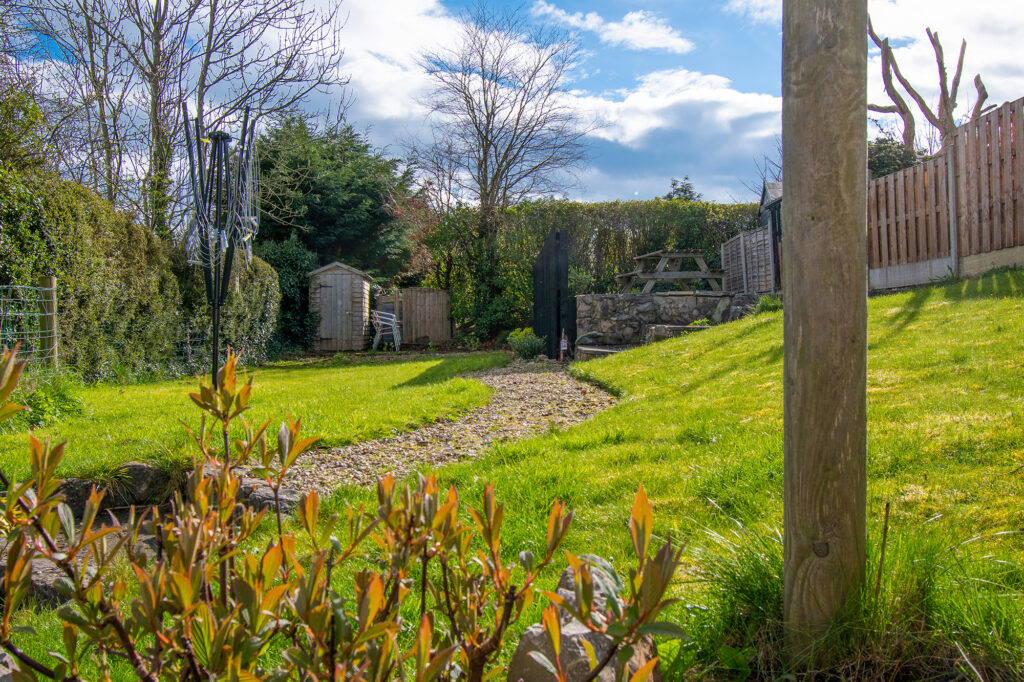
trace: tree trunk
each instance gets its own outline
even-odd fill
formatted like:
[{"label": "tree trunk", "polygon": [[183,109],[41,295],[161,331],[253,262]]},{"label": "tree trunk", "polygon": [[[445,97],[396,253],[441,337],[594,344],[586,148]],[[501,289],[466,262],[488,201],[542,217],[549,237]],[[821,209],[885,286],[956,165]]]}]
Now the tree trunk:
[{"label": "tree trunk", "polygon": [[784,425],[784,618],[790,652],[799,657],[844,609],[854,605],[865,573],[866,425],[866,63],[866,0],[785,0],[783,15],[783,135],[785,294]]}]

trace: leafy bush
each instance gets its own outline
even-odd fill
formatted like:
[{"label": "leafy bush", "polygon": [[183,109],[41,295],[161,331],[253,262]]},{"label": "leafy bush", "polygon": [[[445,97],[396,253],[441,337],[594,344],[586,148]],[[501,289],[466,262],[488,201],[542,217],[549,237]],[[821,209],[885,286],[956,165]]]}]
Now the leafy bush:
[{"label": "leafy bush", "polygon": [[16,429],[33,428],[59,421],[68,417],[82,415],[85,411],[85,406],[78,394],[78,383],[67,374],[43,374],[38,376],[31,376],[22,382],[11,398],[19,403],[23,403],[28,409],[20,413],[8,424],[0,426],[0,430],[9,431]]},{"label": "leafy bush", "polygon": [[754,310],[754,314],[779,311],[783,309],[783,303],[781,297],[772,295],[764,295],[759,298]]},{"label": "leafy bush", "polygon": [[511,332],[508,337],[508,343],[511,348],[517,357],[527,360],[531,360],[544,351],[546,347],[546,343],[545,339],[537,336],[531,328],[521,328]]},{"label": "leafy bush", "polygon": [[[255,553],[256,534],[268,513],[238,502],[239,479],[233,467],[245,463],[271,487],[276,502],[289,469],[314,440],[301,438],[301,420],[290,420],[278,430],[276,448],[267,445],[268,422],[255,427],[242,420],[252,394],[252,382],[239,383],[235,370],[237,357],[230,355],[218,377],[218,389],[202,383],[191,399],[205,414],[202,428],[191,434],[200,453],[185,496],[177,493],[170,514],[153,509],[130,521],[130,534],[96,521],[104,493],[92,490],[78,526],[58,490],[61,481],[53,475],[65,450],[30,438],[33,479],[9,485],[3,503],[8,545],[0,645],[10,653],[22,679],[78,680],[87,660],[108,680],[113,658],[126,660],[139,680],[284,679],[324,680],[461,679],[478,682],[500,675],[499,655],[510,627],[536,598],[536,580],[556,556],[574,518],[561,501],[553,502],[540,557],[527,549],[510,565],[500,539],[505,509],[488,485],[469,525],[462,520],[456,488],[442,491],[433,475],[400,492],[390,475],[378,482],[376,510],[347,507],[344,517],[321,518],[319,496],[313,491],[302,497],[297,509],[299,531],[286,531],[278,504],[272,517],[276,532]],[[653,518],[644,490],[639,489],[628,526],[638,563],[624,582],[607,567],[566,554],[574,575],[574,605],[557,594],[544,593],[590,630],[611,636],[610,655],[588,664],[595,674],[650,631],[679,637],[678,627],[656,620],[672,600],[663,598],[681,557],[668,541],[650,558]],[[34,563],[48,564],[63,575],[57,587],[71,601],[58,611],[64,621],[62,649],[43,662],[29,655],[11,639],[27,633],[10,622],[28,594]],[[0,405],[14,391],[23,365],[6,352],[0,362]],[[558,642],[559,619],[554,605],[544,613],[544,628]],[[366,539],[380,549],[366,569],[356,566]],[[139,549],[142,532],[156,543],[155,557]],[[0,422],[21,410],[20,405],[0,406]],[[595,591],[609,598],[604,611],[593,610]],[[408,629],[401,614],[419,613],[418,624]],[[559,661],[546,663],[560,681],[565,679]],[[641,682],[649,677],[653,662],[631,679]],[[131,565],[130,579],[115,566],[124,560]],[[333,579],[343,570],[352,582]],[[232,446],[228,434],[240,435]]]},{"label": "leafy bush", "polygon": [[[238,257],[233,268],[233,285],[221,313],[221,343],[222,353],[229,346],[237,352],[247,365],[258,364],[267,360],[271,338],[275,329],[281,297],[276,271],[259,257],[254,257],[248,266]],[[181,285],[182,306],[178,356],[179,370],[188,373],[206,370],[209,366],[211,351],[211,312],[206,300],[205,286],[200,268],[186,262],[183,250],[177,250],[174,257],[173,270]]]},{"label": "leafy bush", "polygon": [[253,252],[277,271],[281,300],[275,331],[270,342],[270,355],[277,355],[286,350],[295,349],[303,350],[311,348],[319,329],[319,317],[309,311],[309,272],[318,268],[317,255],[304,247],[294,232],[286,240],[281,242],[267,241],[257,242]]}]

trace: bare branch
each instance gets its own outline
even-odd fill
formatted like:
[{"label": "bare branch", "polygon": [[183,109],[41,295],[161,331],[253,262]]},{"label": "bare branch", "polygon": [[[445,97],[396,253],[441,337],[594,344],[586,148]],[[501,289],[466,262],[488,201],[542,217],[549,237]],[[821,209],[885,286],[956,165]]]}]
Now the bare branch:
[{"label": "bare branch", "polygon": [[579,48],[575,38],[558,32],[532,30],[518,13],[496,14],[481,5],[462,18],[462,34],[457,45],[424,55],[420,62],[436,84],[428,102],[434,117],[434,143],[416,154],[419,168],[431,176],[433,191],[449,195],[439,203],[450,206],[453,193],[477,201],[485,216],[528,197],[554,193],[565,188],[571,180],[569,172],[583,160],[583,139],[589,131],[566,101],[565,77],[577,60]]},{"label": "bare branch", "polygon": [[983,106],[988,97],[988,92],[981,78],[980,74],[975,76],[974,82],[979,95],[972,112],[971,120],[976,120],[988,109]]}]

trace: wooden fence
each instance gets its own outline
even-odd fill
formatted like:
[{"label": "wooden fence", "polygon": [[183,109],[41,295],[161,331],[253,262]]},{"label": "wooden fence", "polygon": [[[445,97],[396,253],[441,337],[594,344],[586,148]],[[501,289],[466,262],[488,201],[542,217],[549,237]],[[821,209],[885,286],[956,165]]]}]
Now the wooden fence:
[{"label": "wooden fence", "polygon": [[756,229],[743,231],[722,245],[722,268],[725,273],[723,284],[724,291],[750,293],[769,293],[775,291],[775,270],[776,266],[771,241],[771,226],[764,226]]},{"label": "wooden fence", "polygon": [[397,295],[380,296],[377,303],[386,311],[390,305],[390,312],[394,312],[401,322],[403,343],[415,345],[435,344],[450,340],[452,333],[449,294],[446,290],[415,287],[398,290]]},{"label": "wooden fence", "polygon": [[[975,274],[984,268],[964,268],[964,259],[1024,245],[1024,102],[1023,98],[1002,105],[974,122],[966,123],[957,129],[953,143],[933,158],[915,166],[871,181],[868,186],[868,228],[869,268],[873,270],[902,268],[903,273],[894,285],[920,284],[934,278],[937,271],[934,267],[905,268],[914,264],[940,265],[953,272]],[[1024,253],[1002,260],[1024,263]],[[979,262],[998,262],[990,259]]]}]

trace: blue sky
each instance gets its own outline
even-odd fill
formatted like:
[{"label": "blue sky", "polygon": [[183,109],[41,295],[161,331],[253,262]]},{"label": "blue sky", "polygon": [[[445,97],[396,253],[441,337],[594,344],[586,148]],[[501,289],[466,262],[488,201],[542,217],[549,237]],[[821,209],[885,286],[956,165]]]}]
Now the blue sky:
[{"label": "blue sky", "polygon": [[[591,0],[527,0],[523,3],[493,0],[495,6],[520,6],[533,20],[575,32],[586,54],[569,87],[581,117],[602,123],[590,138],[590,157],[569,197],[584,200],[648,198],[668,192],[670,178],[688,176],[707,198],[724,201],[756,199],[744,185],[757,177],[754,159],[774,151],[780,124],[781,0]],[[428,129],[422,96],[429,83],[416,64],[416,55],[454,37],[457,14],[467,3],[454,0],[343,0],[348,19],[343,34],[350,122],[369,133],[372,141],[399,156],[404,142],[422,137]],[[973,75],[981,71],[994,104],[1024,96],[1024,11],[1006,11],[1020,1],[978,0],[969,6],[942,0],[869,0],[869,10],[880,33],[893,39],[902,69],[930,101],[937,95],[935,59],[925,34],[926,25],[939,30],[947,53],[955,55],[961,37],[969,41],[959,114],[974,103]],[[872,51],[869,67],[869,99],[884,104],[878,56]],[[917,117],[919,131],[928,129],[922,116]]]}]

